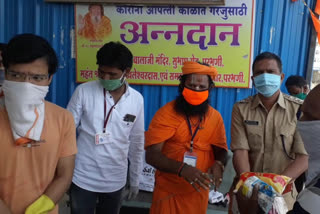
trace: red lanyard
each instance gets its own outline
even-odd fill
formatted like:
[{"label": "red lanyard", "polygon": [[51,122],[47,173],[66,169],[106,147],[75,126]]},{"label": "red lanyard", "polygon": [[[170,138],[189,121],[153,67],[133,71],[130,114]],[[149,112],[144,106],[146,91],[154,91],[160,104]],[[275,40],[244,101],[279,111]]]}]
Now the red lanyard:
[{"label": "red lanyard", "polygon": [[118,102],[119,100],[112,106],[107,115],[106,117],[106,113],[107,110],[106,101],[107,103],[106,98],[106,91],[104,88],[104,117],[105,121],[104,119],[103,133],[105,133],[107,124],[112,111]]}]

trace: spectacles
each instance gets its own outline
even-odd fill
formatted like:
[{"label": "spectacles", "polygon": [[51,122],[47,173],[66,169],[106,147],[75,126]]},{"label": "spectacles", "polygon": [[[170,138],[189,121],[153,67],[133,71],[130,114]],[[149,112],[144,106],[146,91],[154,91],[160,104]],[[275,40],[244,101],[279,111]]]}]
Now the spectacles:
[{"label": "spectacles", "polygon": [[27,77],[30,82],[38,83],[48,79],[49,77],[49,75],[47,74],[30,74],[18,72],[14,72],[14,71],[7,70],[7,72],[6,73],[10,80],[17,81],[17,82],[21,82],[25,81]]}]

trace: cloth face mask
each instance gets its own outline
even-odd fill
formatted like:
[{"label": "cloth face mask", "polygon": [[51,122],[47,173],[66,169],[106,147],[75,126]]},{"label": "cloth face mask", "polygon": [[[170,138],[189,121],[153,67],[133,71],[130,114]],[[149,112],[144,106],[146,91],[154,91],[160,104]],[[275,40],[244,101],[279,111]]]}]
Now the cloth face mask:
[{"label": "cloth face mask", "polygon": [[185,99],[189,104],[194,105],[199,105],[206,101],[207,100],[209,95],[209,91],[208,90],[202,91],[196,91],[189,89],[185,87],[184,88],[182,94]]},{"label": "cloth face mask", "polygon": [[280,75],[265,73],[262,74],[255,77],[254,76],[254,81],[255,87],[259,93],[266,97],[271,97],[275,92],[279,90],[281,83],[281,77]]},{"label": "cloth face mask", "polygon": [[40,86],[26,82],[18,82],[5,80],[2,88],[4,93],[5,105],[8,115],[15,142],[18,146],[33,141],[40,141],[40,139],[43,127],[45,110],[44,99],[49,90],[49,86]]}]

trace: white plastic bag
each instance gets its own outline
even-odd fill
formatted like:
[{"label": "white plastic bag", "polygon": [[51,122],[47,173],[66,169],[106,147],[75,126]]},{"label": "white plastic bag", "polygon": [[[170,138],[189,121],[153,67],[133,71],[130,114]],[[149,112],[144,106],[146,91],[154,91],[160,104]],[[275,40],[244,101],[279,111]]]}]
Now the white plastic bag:
[{"label": "white plastic bag", "polygon": [[146,163],[145,159],[145,155],[144,153],[143,164],[142,171],[140,175],[139,182],[139,189],[142,190],[150,192],[153,192],[155,179],[155,170],[157,170],[150,165]]}]

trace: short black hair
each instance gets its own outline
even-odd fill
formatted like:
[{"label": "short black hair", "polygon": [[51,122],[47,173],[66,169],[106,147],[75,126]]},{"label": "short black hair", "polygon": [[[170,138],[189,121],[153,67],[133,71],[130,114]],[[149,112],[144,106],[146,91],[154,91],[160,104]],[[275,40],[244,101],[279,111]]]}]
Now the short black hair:
[{"label": "short black hair", "polygon": [[1,52],[5,51],[5,50],[7,46],[7,44],[5,43],[0,43],[0,50]]},{"label": "short black hair", "polygon": [[9,65],[27,63],[31,63],[38,59],[43,58],[46,60],[48,67],[48,73],[51,77],[57,70],[58,64],[58,60],[56,54],[54,50],[48,42],[48,41],[41,37],[33,34],[21,34],[12,38],[9,42],[6,49],[2,55],[3,57],[3,63],[5,68],[9,68]]},{"label": "short black hair", "polygon": [[119,42],[109,42],[99,49],[96,56],[97,60],[97,64],[100,66],[104,66],[113,67],[120,69],[121,71],[125,71],[125,69],[130,68],[131,70],[133,63],[133,56],[130,50],[125,46]]},{"label": "short black hair", "polygon": [[254,67],[257,62],[265,59],[275,60],[277,63],[280,70],[280,73],[282,73],[282,64],[281,60],[279,56],[273,53],[269,52],[264,52],[262,53],[257,56],[256,57],[252,65],[252,72],[254,69]]},{"label": "short black hair", "polygon": [[301,88],[309,84],[307,82],[302,76],[296,75],[292,75],[289,77],[288,78],[285,83],[286,88],[288,88],[290,86],[296,86]]}]

